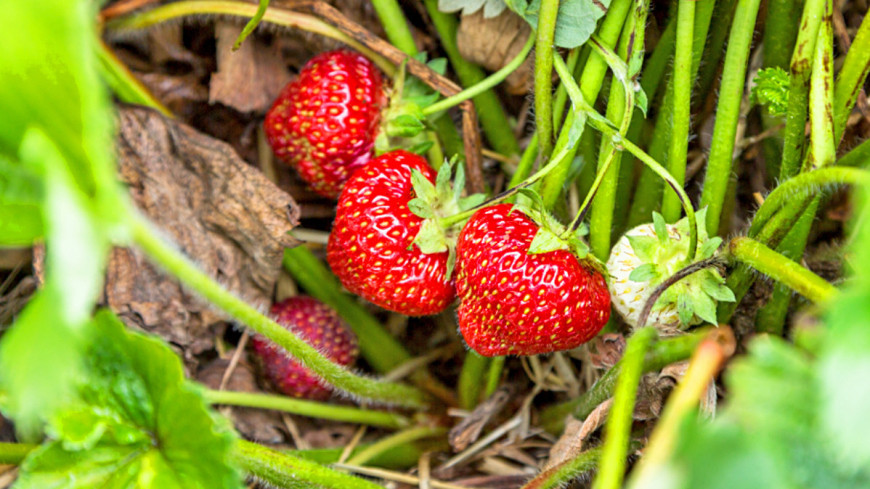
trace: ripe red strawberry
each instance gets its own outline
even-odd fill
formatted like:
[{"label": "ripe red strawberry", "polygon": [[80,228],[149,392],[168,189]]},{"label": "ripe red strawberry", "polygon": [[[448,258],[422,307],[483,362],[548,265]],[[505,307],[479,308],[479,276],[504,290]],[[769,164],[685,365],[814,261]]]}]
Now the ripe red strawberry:
[{"label": "ripe red strawberry", "polygon": [[501,204],[478,210],[463,228],[457,244],[457,293],[461,301],[458,312],[460,330],[469,346],[484,356],[540,354],[574,348],[594,337],[606,323],[610,314],[610,299],[604,277],[590,265],[580,260],[568,249],[558,249],[537,254],[529,254],[530,247],[540,227],[523,213],[509,204]]},{"label": "ripe red strawberry", "polygon": [[437,219],[452,215],[479,202],[476,196],[460,198],[459,193],[449,189],[449,165],[443,165],[436,182],[436,174],[423,157],[398,149],[380,156],[354,174],[346,184],[339,200],[327,250],[327,260],[333,271],[348,290],[386,309],[412,316],[435,314],[446,308],[456,296],[452,278],[451,239],[450,230],[442,229]]},{"label": "ripe red strawberry", "polygon": [[[328,358],[339,365],[348,366],[355,362],[359,352],[357,337],[353,332],[339,317],[335,311],[312,297],[296,296],[272,305],[271,314],[277,322],[316,348]],[[333,390],[300,363],[288,355],[283,349],[267,339],[255,334],[251,339],[253,350],[259,358],[269,380],[283,393],[294,397],[321,400],[327,399]]]},{"label": "ripe red strawberry", "polygon": [[303,179],[319,194],[331,198],[339,196],[342,185],[352,173],[370,160],[378,131],[381,115],[387,101],[381,74],[371,61],[359,54],[348,50],[337,50],[319,54],[307,62],[296,79],[287,84],[266,115],[265,129],[268,140],[278,158],[295,168]]}]

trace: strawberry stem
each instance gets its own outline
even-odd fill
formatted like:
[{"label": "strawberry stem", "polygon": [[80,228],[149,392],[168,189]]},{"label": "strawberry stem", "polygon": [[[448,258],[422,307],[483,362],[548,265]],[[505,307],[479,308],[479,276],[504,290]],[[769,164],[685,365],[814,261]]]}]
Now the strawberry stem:
[{"label": "strawberry stem", "polygon": [[483,386],[482,382],[484,373],[489,363],[489,359],[478,354],[472,350],[467,350],[458,381],[457,388],[460,409],[471,410],[475,408],[479,401],[481,391]]},{"label": "strawberry stem", "polygon": [[363,465],[378,456],[396,447],[404,445],[422,439],[442,436],[447,433],[447,429],[443,427],[417,427],[408,429],[383,438],[357,453],[347,460],[345,463],[349,465]]},{"label": "strawberry stem", "polygon": [[817,303],[826,302],[838,294],[838,290],[832,285],[814,273],[795,262],[785,257],[761,243],[750,238],[740,237],[733,239],[729,245],[730,255],[735,259],[769,276],[775,280],[788,286],[810,300]]},{"label": "strawberry stem", "polygon": [[464,101],[475,97],[499,84],[522,65],[534,45],[535,39],[530,36],[523,48],[511,61],[499,70],[477,83],[452,96],[448,97],[422,109],[422,114],[428,116],[446,110],[459,104]]},{"label": "strawberry stem", "polygon": [[[214,14],[250,18],[256,15],[259,6],[233,1],[209,0],[197,0],[195,1],[183,1],[166,4],[147,11],[138,11],[126,16],[113,19],[107,22],[106,28],[111,30],[144,29],[176,18],[206,14]],[[373,61],[383,71],[388,75],[395,73],[395,66],[386,59],[333,26],[313,16],[273,7],[269,7],[263,15],[263,21],[288,28],[297,29],[322,35],[344,43],[360,52]]]},{"label": "strawberry stem", "polygon": [[597,464],[601,454],[601,447],[596,447],[582,452],[576,456],[559,465],[540,474],[523,486],[522,489],[553,489],[566,487],[579,476],[594,469]]},{"label": "strawberry stem", "polygon": [[[585,100],[576,83],[571,77],[562,58],[558,54],[554,56],[554,65],[558,74],[567,88],[569,96],[574,104],[572,110],[584,112],[587,118],[587,122],[607,136],[612,138],[615,143],[631,153],[671,186],[672,190],[679,195],[688,220],[689,230],[689,247],[686,259],[687,263],[693,261],[697,251],[697,224],[693,207],[689,198],[685,191],[663,167],[645,152],[628,140],[622,137],[612,123],[592,108]],[[574,222],[572,227],[579,226],[579,222]]]},{"label": "strawberry stem", "polygon": [[635,402],[640,379],[643,372],[644,360],[647,352],[657,336],[655,328],[650,327],[637,330],[627,341],[624,354],[620,362],[621,368],[614,391],[613,401],[604,430],[604,437],[598,475],[592,485],[592,489],[617,489],[621,487],[625,472],[626,461]]},{"label": "strawberry stem", "polygon": [[282,326],[224,288],[211,277],[202,271],[181,252],[158,236],[157,232],[145,218],[131,210],[131,232],[133,242],[155,262],[164,268],[189,289],[196,292],[229,316],[250,327],[282,347],[321,378],[338,389],[366,399],[408,407],[423,407],[427,405],[427,398],[423,392],[406,385],[379,381],[357,376],[326,358],[316,349]]},{"label": "strawberry stem", "polygon": [[492,358],[489,366],[484,394],[484,398],[488,398],[493,395],[498,387],[500,382],[506,359],[506,356],[497,356]]},{"label": "strawberry stem", "polygon": [[410,425],[410,420],[404,416],[394,413],[359,408],[312,401],[283,396],[245,392],[222,391],[207,389],[202,392],[204,397],[210,404],[256,408],[281,411],[297,415],[395,429],[402,428]]},{"label": "strawberry stem", "polygon": [[234,43],[231,51],[237,51],[246,38],[250,35],[259,24],[263,17],[269,5],[269,0],[259,0],[259,4],[255,14],[246,24]]},{"label": "strawberry stem", "polygon": [[309,484],[331,489],[383,489],[382,487],[368,480],[341,472],[285,452],[280,452],[255,443],[237,439],[230,456],[235,463],[247,472],[274,487],[297,487]]},{"label": "strawberry stem", "polygon": [[372,4],[380,21],[383,26],[388,39],[395,47],[412,56],[417,54],[417,47],[402,10],[396,0],[372,0]]}]

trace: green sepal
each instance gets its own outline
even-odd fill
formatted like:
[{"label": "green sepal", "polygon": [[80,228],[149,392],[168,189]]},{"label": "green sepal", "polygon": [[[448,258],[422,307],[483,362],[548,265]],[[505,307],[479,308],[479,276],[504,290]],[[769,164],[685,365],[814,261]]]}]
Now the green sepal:
[{"label": "green sepal", "polygon": [[634,269],[629,275],[629,279],[635,282],[649,282],[654,279],[658,277],[658,273],[654,264],[650,263],[646,263]]},{"label": "green sepal", "polygon": [[558,236],[549,230],[540,226],[533,239],[527,254],[538,254],[545,253],[557,250],[568,250],[569,248],[568,244]]},{"label": "green sepal", "polygon": [[386,128],[385,127],[387,135],[391,137],[408,138],[413,137],[421,133],[425,128],[423,122],[415,116],[410,114],[401,114],[387,121]]},{"label": "green sepal", "polygon": [[713,256],[716,251],[718,250],[722,243],[722,238],[716,236],[709,239],[703,243],[699,252],[699,259],[707,259]]},{"label": "green sepal", "polygon": [[455,192],[451,192],[450,180],[453,172],[452,164],[448,163],[442,164],[438,171],[435,184],[436,194],[439,196],[448,196],[452,195],[455,197]]},{"label": "green sepal", "polygon": [[733,292],[726,284],[724,279],[717,273],[711,270],[706,270],[703,277],[701,284],[703,292],[719,302],[735,302],[736,298]]},{"label": "green sepal", "polygon": [[429,204],[434,203],[437,198],[436,186],[430,181],[417,169],[413,168],[411,171],[411,180],[413,188],[418,198]]},{"label": "green sepal", "polygon": [[694,316],[694,313],[691,306],[691,302],[688,296],[682,293],[677,300],[677,307],[679,319],[681,324],[685,325],[689,325]]},{"label": "green sepal", "polygon": [[639,83],[636,83],[635,96],[635,105],[642,113],[645,118],[647,116],[648,106],[648,98],[646,93],[641,87]]},{"label": "green sepal", "polygon": [[[690,290],[687,295],[691,305],[691,309],[694,315],[706,322],[716,325],[718,323],[716,315],[716,304],[710,296],[701,291],[695,292]],[[685,320],[682,324],[688,324]]]},{"label": "green sepal", "polygon": [[430,219],[434,217],[434,213],[430,205],[426,203],[427,202],[420,198],[415,198],[408,202],[408,206],[411,211],[416,215],[424,219]]},{"label": "green sepal", "polygon": [[661,244],[666,244],[669,239],[666,222],[663,216],[659,213],[654,211],[652,214],[655,234]]},{"label": "green sepal", "polygon": [[414,244],[425,254],[441,253],[448,250],[447,242],[443,228],[439,224],[437,220],[431,219],[427,219],[422,222],[419,232],[414,240]]},{"label": "green sepal", "polygon": [[434,142],[428,140],[416,143],[407,148],[407,152],[408,151],[415,154],[422,155],[426,153],[434,146]]},{"label": "green sepal", "polygon": [[642,262],[649,263],[653,261],[655,257],[655,252],[660,245],[655,237],[647,236],[638,236],[628,235],[627,237],[630,244],[635,253]]},{"label": "green sepal", "polygon": [[459,199],[459,206],[462,211],[466,210],[471,209],[478,206],[482,204],[486,201],[486,194],[473,194],[470,196]]}]

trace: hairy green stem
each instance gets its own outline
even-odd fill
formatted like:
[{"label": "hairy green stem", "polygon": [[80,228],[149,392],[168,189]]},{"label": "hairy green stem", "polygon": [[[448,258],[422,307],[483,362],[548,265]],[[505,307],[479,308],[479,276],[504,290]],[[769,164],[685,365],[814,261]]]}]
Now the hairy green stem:
[{"label": "hairy green stem", "polygon": [[730,255],[735,259],[769,276],[775,280],[786,285],[812,301],[818,303],[828,301],[838,293],[835,287],[809,270],[753,239],[744,237],[733,238],[729,245]]},{"label": "hairy green stem", "polygon": [[[650,169],[644,168],[634,193],[634,198],[629,211],[627,227],[634,227],[641,224],[650,222],[652,212],[657,209],[662,200],[662,184]],[[658,161],[667,163],[668,147],[673,116],[673,108],[674,88],[673,81],[669,79],[656,121],[649,148],[649,154]],[[714,10],[714,0],[701,0],[695,8],[695,22],[693,28],[692,80],[694,80],[702,65],[701,59]]]},{"label": "hairy green stem", "polygon": [[231,453],[231,459],[248,473],[274,487],[300,487],[300,483],[331,489],[383,489],[383,487],[365,479],[334,470],[306,459],[271,449],[258,444],[242,440],[237,440]]},{"label": "hairy green stem", "polygon": [[539,141],[539,156],[541,160],[546,160],[550,157],[553,146],[552,91],[552,66],[553,52],[556,23],[559,7],[559,0],[541,0],[536,32],[535,53],[534,95],[535,123]]},{"label": "hairy green stem", "polygon": [[22,463],[29,454],[31,452],[39,447],[39,445],[33,444],[0,442],[0,464],[7,464],[16,465]]},{"label": "hairy green stem", "polygon": [[[597,34],[600,45],[611,50],[616,45],[634,0],[614,0],[611,4],[604,19],[598,29]],[[602,87],[602,82],[606,74],[608,66],[605,60],[599,53],[592,51],[584,66],[578,82],[584,100],[590,105],[594,105]],[[566,178],[577,151],[577,145],[567,150],[559,161],[559,165],[545,178],[541,185],[541,195],[547,208],[551,208],[555,204],[565,185]],[[567,146],[571,129],[576,116],[573,112],[569,112],[566,118],[556,143],[554,151],[558,153]]]},{"label": "hairy green stem", "polygon": [[800,174],[782,183],[767,196],[762,205],[756,213],[749,231],[749,236],[755,236],[774,214],[787,203],[797,197],[807,197],[817,194],[822,187],[833,185],[860,185],[870,183],[870,174],[868,170],[844,167],[828,167]]},{"label": "hairy green stem", "polygon": [[246,38],[256,29],[263,17],[269,5],[269,0],[259,0],[259,4],[256,12],[246,24],[234,43],[232,50],[237,51]]},{"label": "hairy green stem", "polygon": [[870,70],[870,15],[865,15],[855,37],[843,62],[841,70],[837,75],[834,91],[834,115],[835,141],[840,142],[844,133],[847,120],[855,104]]},{"label": "hairy green stem", "polygon": [[398,446],[404,445],[414,441],[426,438],[439,437],[447,433],[447,429],[443,427],[418,427],[405,430],[383,438],[361,451],[357,453],[347,460],[347,465],[363,465],[379,455]]},{"label": "hairy green stem", "polygon": [[[323,263],[309,250],[302,245],[291,249],[285,249],[282,265],[309,294],[333,308],[347,323],[357,335],[362,356],[377,373],[385,374],[412,359],[411,355],[390,333],[386,331],[377,319],[373,316],[352,297],[344,292],[339,282]],[[410,375],[410,379],[417,385],[429,391],[449,404],[453,403],[453,393],[424,369],[418,369]]]},{"label": "hairy green stem", "polygon": [[[579,419],[584,419],[599,405],[612,396],[615,385],[621,369],[621,361],[605,372],[593,386],[579,397],[562,403],[549,406],[541,413],[541,426],[551,433],[558,434],[564,427],[565,420],[570,414]],[[660,340],[653,344],[644,361],[642,372],[646,373],[659,370],[665,366],[689,358],[697,346],[710,332],[710,328],[704,328],[681,336]]]},{"label": "hairy green stem", "polygon": [[[709,94],[713,89],[720,72],[722,58],[726,51],[725,46],[736,9],[737,0],[715,0],[715,5],[712,9],[712,14],[716,21],[709,24],[709,34],[705,47],[702,51],[704,63],[698,67],[696,79],[696,94]],[[696,104],[705,102],[706,97],[697,99]],[[700,8],[696,12],[696,18],[700,13]],[[698,36],[694,45],[697,46]]]},{"label": "hairy green stem", "polygon": [[802,2],[794,0],[768,0],[766,23],[764,27],[763,48],[764,63],[765,67],[779,67],[783,69],[788,69],[789,62],[792,54],[799,26],[799,20]]},{"label": "hairy green stem", "polygon": [[554,56],[554,66],[566,87],[573,104],[575,111],[582,111],[588,119],[589,124],[602,132],[604,136],[612,138],[614,142],[630,152],[670,185],[673,191],[679,195],[689,221],[689,245],[687,260],[692,262],[697,250],[697,226],[694,210],[685,191],[662,166],[630,141],[623,138],[614,127],[613,123],[596,112],[584,99],[576,83],[571,77],[564,62],[558,54]]},{"label": "hairy green stem", "polygon": [[[492,148],[499,153],[510,156],[519,153],[519,145],[500,100],[493,90],[488,90],[472,98],[474,103],[480,123],[487,140]],[[464,59],[459,52],[456,40],[457,24],[455,16],[438,11],[438,0],[424,0],[424,4],[441,41],[441,45],[462,85],[466,87],[473,86],[486,77],[482,69]]]},{"label": "hairy green stem", "polygon": [[97,51],[97,57],[100,63],[99,67],[103,78],[120,100],[127,103],[142,105],[153,108],[165,116],[171,118],[175,117],[170,110],[154,97],[151,93],[114,54],[104,42],[100,41]]},{"label": "hairy green stem", "polygon": [[473,350],[467,350],[460,374],[457,386],[459,405],[462,409],[471,410],[478,404],[483,386],[483,377],[489,363],[489,359],[478,354]]},{"label": "hairy green stem", "polygon": [[[388,468],[403,469],[417,465],[420,457],[426,452],[438,452],[450,450],[446,437],[439,439],[431,439],[418,441],[396,446],[391,449],[382,452],[375,457],[369,460],[368,466]],[[321,464],[332,464],[338,462],[344,454],[344,446],[334,448],[297,450],[288,451],[291,454]],[[351,452],[351,456],[369,447],[373,443],[361,443]]]},{"label": "hairy green stem", "polygon": [[523,48],[512,60],[503,67],[483,80],[455,95],[448,97],[422,109],[423,115],[431,115],[457,105],[464,101],[477,96],[486,91],[491,89],[496,86],[522,65],[534,45],[535,39],[530,36]]},{"label": "hairy green stem", "polygon": [[[691,97],[693,80],[692,75],[693,41],[693,34],[695,19],[695,0],[679,0],[678,5],[676,43],[672,74],[673,94],[673,119],[670,134],[670,142],[667,161],[667,168],[680,185],[684,185],[687,162],[687,153],[690,125]],[[681,209],[680,203],[673,194],[665,193],[662,202],[662,214],[666,221],[672,223],[680,219]]]},{"label": "hairy green stem", "polygon": [[786,180],[799,172],[801,158],[805,141],[805,128],[808,111],[808,96],[812,61],[819,29],[825,15],[825,9],[831,0],[807,0],[804,6],[796,41],[790,64],[790,75],[788,101],[786,117],[786,124],[783,134],[784,140],[782,157],[779,176],[780,180]]},{"label": "hairy green stem", "polygon": [[646,327],[638,330],[628,339],[623,356],[620,361],[621,367],[614,391],[613,401],[604,430],[604,437],[598,475],[593,484],[593,489],[618,489],[622,484],[625,473],[626,461],[634,409],[638,386],[643,370],[645,356],[650,345],[658,335],[654,327]]},{"label": "hairy green stem", "polygon": [[718,230],[731,173],[733,154],[741,101],[743,95],[749,52],[760,0],[739,0],[730,34],[725,58],[713,133],[713,140],[708,159],[700,206],[707,207],[707,229],[713,232]]},{"label": "hairy green stem", "polygon": [[[144,29],[177,18],[206,14],[215,14],[251,18],[256,15],[259,6],[241,2],[221,0],[192,0],[171,3],[159,6],[150,10],[136,12],[128,16],[114,19],[107,23],[106,28],[115,30],[132,29]],[[269,8],[264,14],[262,20],[280,26],[312,32],[344,43],[360,52],[377,64],[383,71],[389,75],[395,72],[395,66],[387,60],[333,26],[315,17],[283,9]]]},{"label": "hairy green stem", "polygon": [[202,392],[207,402],[213,404],[248,407],[281,411],[303,416],[396,429],[405,427],[410,425],[410,420],[404,416],[394,413],[312,401],[283,396],[245,392],[222,391],[207,389]]},{"label": "hairy green stem", "polygon": [[158,236],[157,230],[144,217],[131,213],[131,229],[133,242],[154,261],[183,283],[188,288],[194,291],[226,314],[278,344],[325,381],[341,390],[362,398],[408,407],[423,407],[428,404],[424,393],[407,385],[379,381],[357,376],[323,356],[318,350],[247,303],[221,286],[217,281],[203,272],[181,252]]},{"label": "hairy green stem", "polygon": [[[810,112],[810,145],[801,171],[809,171],[833,163],[836,157],[836,150],[833,107],[833,87],[834,83],[833,70],[833,32],[830,12],[826,12],[825,20],[819,28],[813,58],[810,80],[809,104]],[[833,8],[829,2],[827,9]]]},{"label": "hairy green stem", "polygon": [[521,489],[553,489],[565,487],[573,480],[584,473],[591,471],[595,468],[601,455],[601,448],[594,448],[586,450],[553,468],[541,473]]}]

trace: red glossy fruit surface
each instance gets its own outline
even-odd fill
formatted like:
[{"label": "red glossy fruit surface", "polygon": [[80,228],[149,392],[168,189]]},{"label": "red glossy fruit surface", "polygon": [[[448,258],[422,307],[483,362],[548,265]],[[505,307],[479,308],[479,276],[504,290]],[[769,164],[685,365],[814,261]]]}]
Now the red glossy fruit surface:
[{"label": "red glossy fruit surface", "polygon": [[[314,298],[302,296],[296,296],[275,304],[271,309],[271,314],[276,321],[317,349],[328,358],[339,365],[346,366],[353,364],[359,353],[357,337],[349,327],[342,321],[334,310]],[[275,387],[286,395],[305,399],[323,400],[329,397],[332,389],[296,360],[291,357],[280,347],[260,335],[253,335],[251,341],[253,350],[259,358],[265,373]]]},{"label": "red glossy fruit surface", "polygon": [[474,214],[461,232],[457,245],[456,288],[461,301],[458,312],[460,330],[469,346],[484,356],[509,355],[530,355],[572,349],[593,338],[607,322],[610,312],[610,299],[606,283],[601,273],[582,263],[569,251],[559,250],[533,255],[526,254],[539,227],[532,220],[508,203],[482,209]]},{"label": "red glossy fruit surface", "polygon": [[387,101],[380,72],[373,63],[360,54],[345,49],[322,53],[309,60],[295,79],[286,85],[267,114],[264,125],[268,141],[277,157],[296,169],[300,175],[317,193],[330,198],[337,198],[343,184],[352,173],[370,160],[380,121],[380,115]]},{"label": "red glossy fruit surface", "polygon": [[380,156],[354,174],[346,184],[338,203],[335,219],[327,247],[327,260],[333,271],[348,290],[384,308],[410,316],[435,314],[446,308],[455,297],[454,281],[446,279],[448,252],[425,254],[413,243],[424,220],[409,210],[408,202],[416,196],[411,181],[411,169],[415,168],[433,183],[436,175],[424,158],[406,151],[398,150]]}]

